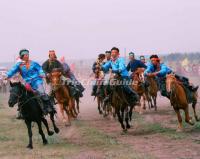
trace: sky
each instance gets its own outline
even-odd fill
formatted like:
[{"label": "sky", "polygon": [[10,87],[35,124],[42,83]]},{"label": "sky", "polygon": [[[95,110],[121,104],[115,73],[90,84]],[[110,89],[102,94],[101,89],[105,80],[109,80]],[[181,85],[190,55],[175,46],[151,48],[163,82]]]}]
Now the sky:
[{"label": "sky", "polygon": [[119,47],[122,55],[131,51],[138,55],[143,54],[151,54],[153,53],[162,54],[174,52],[193,52],[200,51],[200,0],[0,0],[0,62],[4,62],[13,61],[14,56],[18,56],[19,49],[26,48],[30,50],[30,58],[40,61],[48,58],[48,50],[52,49],[56,50],[58,57],[64,56],[68,59],[82,59],[95,58],[99,54],[111,49],[114,46]]}]

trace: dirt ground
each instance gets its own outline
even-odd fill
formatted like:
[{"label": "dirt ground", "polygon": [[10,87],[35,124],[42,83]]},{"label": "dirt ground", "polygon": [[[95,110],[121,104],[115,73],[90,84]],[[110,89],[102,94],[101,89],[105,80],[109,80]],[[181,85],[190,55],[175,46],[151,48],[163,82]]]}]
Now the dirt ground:
[{"label": "dirt ground", "polygon": [[[132,126],[128,133],[124,135],[118,122],[112,118],[104,118],[98,114],[96,103],[89,95],[91,90],[87,90],[84,97],[81,101],[81,112],[77,120],[74,120],[71,127],[66,127],[61,121],[58,113],[57,123],[60,129],[60,133],[47,138],[49,143],[47,146],[43,146],[41,138],[38,132],[36,124],[33,125],[33,150],[28,150],[25,148],[28,143],[27,131],[24,122],[15,119],[16,112],[16,108],[8,108],[7,103],[8,96],[4,95],[0,95],[0,158],[19,159],[27,158],[28,159],[41,159],[45,158],[52,159],[127,159],[172,159],[200,159],[200,123],[195,123],[194,127],[184,123],[184,132],[176,132],[177,120],[175,113],[167,100],[159,96],[158,103],[158,111],[151,110],[147,110],[141,115],[134,111],[133,117]],[[199,105],[198,103],[197,108],[200,117]]]}]

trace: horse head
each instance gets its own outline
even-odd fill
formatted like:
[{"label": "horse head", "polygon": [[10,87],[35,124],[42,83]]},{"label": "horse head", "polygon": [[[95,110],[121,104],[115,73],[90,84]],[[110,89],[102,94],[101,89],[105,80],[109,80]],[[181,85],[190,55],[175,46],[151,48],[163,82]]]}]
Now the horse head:
[{"label": "horse head", "polygon": [[58,89],[62,84],[62,77],[61,79],[62,73],[60,69],[53,69],[50,75],[50,81],[53,89]]},{"label": "horse head", "polygon": [[8,102],[9,107],[14,107],[14,105],[18,103],[19,100],[23,93],[23,84],[22,86],[21,82],[16,82],[14,83],[10,82],[10,88],[11,86],[10,93],[10,94]]},{"label": "horse head", "polygon": [[138,68],[132,75],[132,87],[136,92],[137,90],[140,91],[141,90],[142,92],[143,88],[142,84],[143,84],[145,80],[144,79],[144,69],[142,68]]},{"label": "horse head", "polygon": [[169,74],[167,75],[166,76],[166,89],[168,93],[170,93],[172,89],[172,82],[173,84],[176,80],[176,78],[174,74]]}]

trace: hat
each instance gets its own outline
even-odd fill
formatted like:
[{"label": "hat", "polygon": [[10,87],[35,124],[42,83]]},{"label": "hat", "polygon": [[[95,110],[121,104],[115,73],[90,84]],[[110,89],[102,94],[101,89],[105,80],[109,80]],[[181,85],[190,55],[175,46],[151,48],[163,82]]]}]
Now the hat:
[{"label": "hat", "polygon": [[24,55],[29,54],[29,50],[25,49],[21,49],[23,50],[20,50],[19,55],[21,59],[22,59]]}]

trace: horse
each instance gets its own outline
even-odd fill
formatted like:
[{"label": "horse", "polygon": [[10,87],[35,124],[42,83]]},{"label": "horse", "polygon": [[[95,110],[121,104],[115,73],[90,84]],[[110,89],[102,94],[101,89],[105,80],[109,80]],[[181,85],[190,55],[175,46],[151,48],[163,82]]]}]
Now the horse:
[{"label": "horse", "polygon": [[[38,101],[38,98],[33,92],[27,91],[25,87],[20,83],[22,82],[12,83],[10,81],[11,91],[10,89],[10,94],[8,102],[9,107],[14,107],[14,105],[18,103],[18,105],[21,109],[22,114],[24,118],[26,126],[27,126],[29,138],[29,143],[27,147],[27,148],[32,149],[33,149],[32,138],[32,130],[31,126],[32,122],[36,122],[38,126],[39,132],[40,136],[41,135],[43,142],[44,145],[48,144],[48,142],[43,132],[41,123],[43,123],[45,126],[47,130],[49,136],[51,136],[55,133],[53,131],[49,130],[48,122],[47,121],[44,117]],[[53,112],[50,114],[50,118],[53,124],[54,130],[57,133],[59,133],[59,130],[56,125],[54,119],[54,114]]]},{"label": "horse", "polygon": [[[110,81],[111,93],[111,104],[114,108],[116,115],[117,113],[118,120],[121,125],[121,127],[123,130],[123,132],[127,132],[127,130],[131,127],[129,122],[132,120],[132,113],[134,106],[135,105],[130,105],[128,101],[125,93],[124,90],[123,86],[118,84],[122,80],[121,76],[117,74],[113,74],[113,77],[112,75]],[[126,124],[125,126],[124,124],[124,119]],[[125,119],[124,117],[125,115]]]},{"label": "horse", "polygon": [[[66,118],[64,112],[66,112],[68,119],[69,125],[71,125],[71,117],[76,118],[78,114],[76,111],[75,106],[75,100],[70,94],[69,87],[64,83],[63,82],[61,76],[62,76],[62,72],[58,69],[54,69],[50,75],[50,79],[49,77],[52,87],[52,89],[55,95],[55,97],[60,107],[60,111],[63,119],[63,122],[66,122]],[[65,124],[66,126],[68,125],[66,124]]]},{"label": "horse", "polygon": [[[194,125],[194,123],[190,117],[189,112],[189,104],[187,98],[187,97],[183,84],[179,81],[176,78],[174,74],[170,74],[166,75],[166,89],[169,95],[169,97],[171,104],[173,107],[177,115],[178,121],[178,127],[177,131],[182,131],[183,129],[182,122],[182,118],[180,113],[180,109],[184,110],[185,114],[185,119],[186,123],[191,124],[189,125]],[[198,96],[197,93],[193,93],[193,100],[192,105],[194,113],[194,114],[196,121],[199,121],[199,119],[196,113],[196,109],[197,97]]]},{"label": "horse", "polygon": [[146,81],[149,85],[146,92],[145,91],[149,107],[149,109],[153,108],[153,106],[156,112],[157,110],[157,95],[158,89],[159,91],[158,85],[154,77],[151,77],[147,76],[146,79]]},{"label": "horse", "polygon": [[[141,105],[140,110],[140,114],[142,114],[142,109],[146,109],[146,105],[145,101],[146,101],[148,97],[147,96],[144,84],[144,77],[143,72],[144,74],[144,70],[143,68],[139,68],[133,73],[132,78],[132,89],[139,95],[140,105]],[[143,103],[141,103],[141,98],[143,99]]]},{"label": "horse", "polygon": [[99,61],[97,66],[100,66],[96,68],[95,72],[95,76],[97,88],[95,98],[94,97],[94,101],[96,97],[97,98],[97,102],[98,110],[100,115],[103,114],[103,103],[104,95],[102,95],[106,93],[102,92],[104,93],[100,92],[102,91],[103,83],[104,75],[105,77],[104,73],[100,68],[101,62],[100,64]]}]

